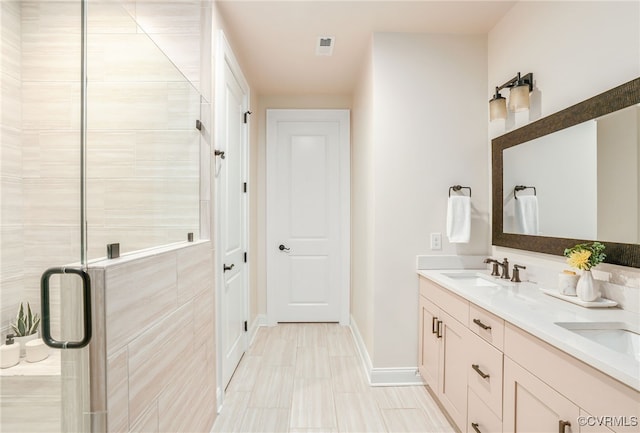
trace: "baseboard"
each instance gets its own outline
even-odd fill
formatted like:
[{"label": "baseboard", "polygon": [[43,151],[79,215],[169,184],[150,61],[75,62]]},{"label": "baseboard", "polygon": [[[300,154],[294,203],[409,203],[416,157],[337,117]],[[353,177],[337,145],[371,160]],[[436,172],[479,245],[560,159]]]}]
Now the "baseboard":
[{"label": "baseboard", "polygon": [[220,414],[223,406],[223,392],[221,387],[217,387],[216,390],[216,391],[217,413]]},{"label": "baseboard", "polygon": [[371,386],[397,386],[424,385],[424,382],[420,376],[417,367],[397,368],[373,368],[371,360],[365,344],[357,326],[357,323],[352,316],[350,327],[355,340],[358,351],[361,359],[364,372]]}]

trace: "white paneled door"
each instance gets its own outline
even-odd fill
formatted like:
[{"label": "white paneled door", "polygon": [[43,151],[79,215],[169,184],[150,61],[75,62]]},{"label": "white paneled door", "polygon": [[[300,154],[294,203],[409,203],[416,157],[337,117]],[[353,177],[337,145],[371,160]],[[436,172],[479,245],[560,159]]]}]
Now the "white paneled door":
[{"label": "white paneled door", "polygon": [[216,121],[217,131],[216,150],[225,154],[216,156],[216,193],[217,219],[216,223],[218,280],[220,285],[218,292],[219,300],[219,335],[221,354],[222,384],[225,388],[247,347],[246,327],[248,295],[247,290],[248,271],[245,256],[247,249],[246,207],[247,200],[245,190],[247,158],[247,125],[244,121],[248,103],[248,89],[226,43],[223,45],[224,61],[220,72],[224,83],[218,89],[219,101]]},{"label": "white paneled door", "polygon": [[347,325],[349,318],[349,143],[349,110],[267,110],[267,313],[269,322],[340,322]]}]

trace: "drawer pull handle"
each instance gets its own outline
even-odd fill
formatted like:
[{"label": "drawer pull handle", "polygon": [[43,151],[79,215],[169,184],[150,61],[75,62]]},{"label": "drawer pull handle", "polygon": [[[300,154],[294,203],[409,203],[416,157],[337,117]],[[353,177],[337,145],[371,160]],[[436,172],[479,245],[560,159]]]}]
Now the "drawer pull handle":
[{"label": "drawer pull handle", "polygon": [[473,322],[485,330],[491,330],[491,326],[485,324],[479,319],[473,319]]},{"label": "drawer pull handle", "polygon": [[437,338],[442,338],[442,326],[443,322],[440,320],[438,320],[437,323]]},{"label": "drawer pull handle", "polygon": [[569,421],[559,420],[559,433],[565,433],[565,430],[567,426],[571,427],[571,423]]},{"label": "drawer pull handle", "polygon": [[478,364],[472,364],[472,368],[484,379],[488,379],[490,376],[490,375],[485,373],[480,369]]},{"label": "drawer pull handle", "polygon": [[478,423],[471,423],[472,428],[473,428],[476,433],[482,433],[480,429],[479,428],[478,429],[479,425]]},{"label": "drawer pull handle", "polygon": [[433,318],[432,316],[432,332],[433,334],[437,333],[437,322],[438,318],[434,316]]}]

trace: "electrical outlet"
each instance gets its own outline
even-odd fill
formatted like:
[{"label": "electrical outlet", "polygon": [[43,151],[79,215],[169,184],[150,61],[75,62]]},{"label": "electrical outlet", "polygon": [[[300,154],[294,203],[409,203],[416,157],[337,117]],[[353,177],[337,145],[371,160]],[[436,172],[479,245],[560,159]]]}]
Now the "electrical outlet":
[{"label": "electrical outlet", "polygon": [[441,233],[431,233],[431,239],[430,244],[431,246],[431,250],[440,250],[442,247],[442,238]]}]

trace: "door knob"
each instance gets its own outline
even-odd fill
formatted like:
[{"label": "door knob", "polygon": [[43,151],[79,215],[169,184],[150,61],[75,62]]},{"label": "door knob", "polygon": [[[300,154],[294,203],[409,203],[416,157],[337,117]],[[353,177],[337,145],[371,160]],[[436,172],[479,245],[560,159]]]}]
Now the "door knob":
[{"label": "door knob", "polygon": [[232,264],[229,266],[225,264],[223,264],[223,272],[230,271],[228,270],[234,269],[232,268],[236,265]]},{"label": "door knob", "polygon": [[278,248],[279,248],[280,251],[290,251],[290,248],[289,248],[282,244],[280,244]]}]

